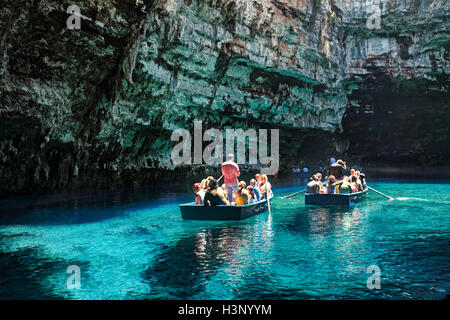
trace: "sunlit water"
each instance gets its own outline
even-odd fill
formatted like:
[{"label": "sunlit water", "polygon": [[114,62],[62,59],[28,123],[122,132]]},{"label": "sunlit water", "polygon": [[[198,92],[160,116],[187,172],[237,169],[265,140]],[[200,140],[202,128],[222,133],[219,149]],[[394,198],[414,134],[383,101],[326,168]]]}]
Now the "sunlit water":
[{"label": "sunlit water", "polygon": [[[122,192],[40,197],[18,197],[0,201],[0,299],[278,299],[443,299],[450,289],[450,184],[423,183],[379,182],[370,185],[397,199],[390,201],[370,191],[367,200],[350,209],[340,208],[305,206],[303,195],[286,200],[279,197],[301,189],[294,186],[275,188],[276,196],[270,211],[243,221],[225,222],[183,221],[177,204],[192,200],[189,193],[162,193],[158,200],[147,192]],[[78,265],[81,271],[81,286],[80,290],[67,288],[67,268],[71,265]],[[377,265],[381,271],[381,289],[367,288],[367,267]]]}]

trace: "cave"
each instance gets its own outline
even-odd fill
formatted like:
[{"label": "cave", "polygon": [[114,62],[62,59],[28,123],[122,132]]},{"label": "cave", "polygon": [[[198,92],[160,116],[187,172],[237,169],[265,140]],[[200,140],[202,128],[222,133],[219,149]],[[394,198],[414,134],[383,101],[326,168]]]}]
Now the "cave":
[{"label": "cave", "polygon": [[[306,308],[302,300],[315,300],[313,314],[334,309],[317,307],[318,300],[378,301],[389,300],[450,300],[450,107],[449,102],[450,0],[76,0],[32,0],[0,2],[0,300],[81,300],[111,300],[115,306],[126,306],[118,300],[147,300],[129,306],[144,306],[146,314],[180,315],[193,314],[224,318],[229,315],[288,319]],[[35,310],[40,301],[20,309],[15,301],[7,304],[15,316],[19,310]],[[356,314],[352,304],[348,314]],[[92,303],[104,309],[104,303]]]},{"label": "cave", "polygon": [[[0,51],[2,58],[0,69],[0,189],[2,193],[12,193],[114,187],[175,179],[207,170],[204,165],[174,168],[169,157],[174,144],[169,137],[176,128],[193,129],[193,120],[201,120],[208,128],[227,129],[280,129],[280,176],[287,175],[294,166],[325,167],[330,157],[344,158],[353,163],[382,172],[384,168],[397,167],[412,173],[428,171],[435,176],[448,176],[449,140],[448,70],[449,36],[441,27],[448,19],[447,1],[380,1],[378,11],[365,1],[212,1],[192,0],[120,2],[103,1],[81,1],[79,5],[82,17],[80,29],[67,29],[67,7],[55,1],[33,1],[25,4],[7,3],[0,8]],[[368,23],[376,14],[380,25]]]}]

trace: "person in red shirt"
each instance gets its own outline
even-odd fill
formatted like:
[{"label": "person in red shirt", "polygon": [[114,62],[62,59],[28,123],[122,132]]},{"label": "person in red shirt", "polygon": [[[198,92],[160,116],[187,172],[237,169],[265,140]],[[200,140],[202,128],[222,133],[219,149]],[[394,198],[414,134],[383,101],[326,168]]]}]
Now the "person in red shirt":
[{"label": "person in red shirt", "polygon": [[237,191],[238,178],[240,175],[239,167],[238,166],[234,161],[234,155],[230,153],[227,157],[227,161],[222,164],[222,173],[224,177],[224,182],[226,187],[227,193],[227,197],[230,203],[232,202],[234,192]]}]

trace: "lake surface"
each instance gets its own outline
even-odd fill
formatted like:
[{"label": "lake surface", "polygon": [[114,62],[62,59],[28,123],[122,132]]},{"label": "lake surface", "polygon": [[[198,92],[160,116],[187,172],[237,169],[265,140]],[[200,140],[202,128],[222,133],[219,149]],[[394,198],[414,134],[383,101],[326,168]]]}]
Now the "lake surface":
[{"label": "lake surface", "polygon": [[[370,191],[367,200],[350,209],[306,206],[302,195],[284,201],[279,197],[297,191],[301,187],[285,184],[274,187],[276,197],[272,204],[271,215],[267,212],[243,221],[227,222],[183,221],[177,204],[193,200],[189,192],[145,191],[100,192],[7,198],[0,201],[0,299],[443,299],[450,289],[450,184],[439,182],[385,181],[370,183],[372,187],[396,198],[392,202]],[[380,289],[369,289],[367,268],[373,264],[381,268]],[[68,289],[67,280],[70,274],[65,272],[70,265],[79,266],[81,289]]]}]

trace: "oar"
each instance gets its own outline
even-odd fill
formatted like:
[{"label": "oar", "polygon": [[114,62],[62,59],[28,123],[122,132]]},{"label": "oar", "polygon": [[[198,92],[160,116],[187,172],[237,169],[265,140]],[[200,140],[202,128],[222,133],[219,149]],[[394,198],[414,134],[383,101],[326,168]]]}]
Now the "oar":
[{"label": "oar", "polygon": [[367,188],[387,198],[390,200],[394,200],[394,198],[386,195],[374,189],[367,185]]},{"label": "oar", "polygon": [[307,191],[306,190],[305,188],[304,190],[296,192],[286,196],[281,197],[281,199],[288,199],[293,197],[299,194],[301,194]]},{"label": "oar", "polygon": [[[270,214],[271,216],[270,200],[268,192],[269,190],[268,191],[266,187],[266,197],[268,205],[269,216]],[[265,187],[267,184],[268,180],[268,176],[266,176],[266,180]]]}]

